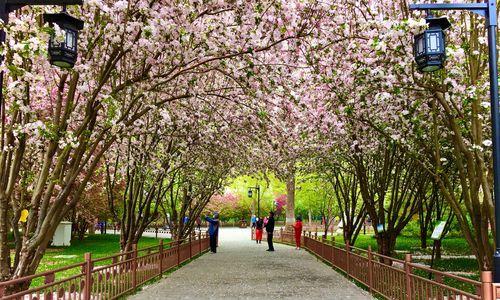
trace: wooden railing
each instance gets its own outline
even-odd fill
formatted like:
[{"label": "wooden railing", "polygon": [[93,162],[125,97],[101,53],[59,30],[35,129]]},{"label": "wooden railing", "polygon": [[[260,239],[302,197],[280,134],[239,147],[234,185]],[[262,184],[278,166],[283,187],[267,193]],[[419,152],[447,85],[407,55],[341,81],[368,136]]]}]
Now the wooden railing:
[{"label": "wooden railing", "polygon": [[[411,254],[406,254],[405,261],[381,255],[372,251],[370,247],[366,250],[325,240],[317,235],[304,232],[302,236],[302,246],[349,277],[364,285],[372,294],[381,296],[387,299],[419,300],[423,299],[442,300],[452,299],[477,300],[481,299],[488,300],[500,299],[500,284],[492,284],[492,272],[481,272],[481,281],[474,280],[435,270],[421,264],[412,262]],[[274,232],[274,240],[282,243],[295,245],[294,234],[281,229]],[[252,229],[252,239],[254,239],[254,233]]]},{"label": "wooden railing", "polygon": [[[132,251],[117,254],[102,258],[92,259],[91,253],[86,253],[84,262],[67,266],[53,270],[0,283],[0,299],[42,299],[46,300],[67,299],[81,299],[85,300],[96,299],[114,299],[133,291],[142,284],[155,277],[159,276],[165,272],[180,265],[193,257],[206,251],[209,247],[209,237],[205,234],[190,235],[186,240],[171,242],[164,245],[162,240],[158,245],[138,250],[135,244]],[[69,273],[77,275],[64,275]]]}]

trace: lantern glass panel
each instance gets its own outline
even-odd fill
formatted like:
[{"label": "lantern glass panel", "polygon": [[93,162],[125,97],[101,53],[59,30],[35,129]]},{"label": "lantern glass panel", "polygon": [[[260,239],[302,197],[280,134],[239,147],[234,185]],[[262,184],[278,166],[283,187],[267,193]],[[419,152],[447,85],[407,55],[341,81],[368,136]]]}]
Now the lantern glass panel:
[{"label": "lantern glass panel", "polygon": [[427,42],[427,53],[429,54],[442,52],[442,33],[440,32],[428,32],[427,34],[426,32]]},{"label": "lantern glass panel", "polygon": [[248,190],[248,197],[251,198],[253,194],[252,190]]},{"label": "lantern glass panel", "polygon": [[73,31],[69,29],[66,29],[66,48],[69,50],[77,52],[76,51],[76,32]]}]

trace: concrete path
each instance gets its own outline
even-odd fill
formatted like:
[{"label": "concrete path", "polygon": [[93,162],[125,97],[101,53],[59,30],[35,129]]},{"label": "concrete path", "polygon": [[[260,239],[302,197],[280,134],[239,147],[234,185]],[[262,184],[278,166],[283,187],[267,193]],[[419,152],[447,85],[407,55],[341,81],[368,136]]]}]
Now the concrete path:
[{"label": "concrete path", "polygon": [[250,229],[226,228],[221,228],[219,237],[220,243],[216,254],[208,253],[179,269],[157,283],[144,287],[140,292],[128,298],[137,300],[152,299],[298,299],[373,299],[368,292],[364,291],[304,250],[299,251],[289,246],[275,244],[275,252],[266,252],[267,245],[264,241],[260,246],[250,240]]}]

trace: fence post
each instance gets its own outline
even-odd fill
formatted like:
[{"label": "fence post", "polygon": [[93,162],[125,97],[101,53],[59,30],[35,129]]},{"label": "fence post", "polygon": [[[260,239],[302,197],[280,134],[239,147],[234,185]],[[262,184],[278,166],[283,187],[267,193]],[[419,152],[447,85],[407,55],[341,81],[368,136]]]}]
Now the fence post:
[{"label": "fence post", "polygon": [[189,251],[190,255],[190,260],[192,257],[192,237],[190,234],[189,239],[189,247],[190,253]]},{"label": "fence post", "polygon": [[198,233],[199,247],[199,252],[201,255],[202,251],[202,243],[201,236],[201,232]]},{"label": "fence post", "polygon": [[[49,284],[54,282],[55,278],[55,274],[54,273],[50,273],[44,276],[44,284]],[[45,294],[44,297],[44,299],[48,300],[52,300],[53,298],[53,291],[49,289]]]},{"label": "fence post", "polygon": [[[321,256],[326,260],[327,260],[326,257],[326,249],[325,249],[328,245],[327,246],[328,240],[327,238],[326,240],[324,235],[322,235],[321,238]],[[327,236],[328,238],[328,235]]]},{"label": "fence post", "polygon": [[133,254],[132,255],[132,283],[134,290],[137,286],[137,258],[138,254],[137,249],[137,244],[133,244],[132,247]]},{"label": "fence post", "polygon": [[[434,280],[438,283],[442,284],[443,282],[443,278],[442,274],[438,273],[435,273],[434,276]],[[438,289],[438,293],[437,298],[439,300],[443,300],[443,293],[442,289]]]},{"label": "fence post", "polygon": [[412,299],[411,280],[411,267],[410,265],[412,258],[411,254],[406,254],[405,257],[405,272],[406,292],[406,298],[407,300],[411,300]]},{"label": "fence post", "polygon": [[350,277],[350,254],[349,256],[350,250],[350,246],[348,241],[347,240],[345,244],[346,254],[346,270],[348,278]]},{"label": "fence post", "polygon": [[372,295],[373,293],[373,262],[372,249],[370,244],[368,247],[368,265],[369,269],[368,272],[368,276],[369,290]]},{"label": "fence post", "polygon": [[161,275],[163,271],[163,240],[160,240],[159,249],[159,274],[161,277]]},{"label": "fence post", "polygon": [[86,253],[84,254],[85,262],[85,274],[84,295],[84,300],[90,300],[91,298],[92,277],[91,270],[92,272],[92,264],[91,253]]},{"label": "fence post", "polygon": [[181,240],[178,240],[176,244],[177,244],[177,266],[181,265],[180,264],[180,248]]},{"label": "fence post", "polygon": [[335,254],[336,250],[335,248],[335,244],[334,240],[331,241],[332,253],[332,268],[335,267],[336,267],[335,260]]},{"label": "fence post", "polygon": [[492,280],[492,272],[490,271],[482,271],[481,274],[481,287],[482,291],[481,292],[482,296],[481,299],[486,300],[494,300],[494,294]]}]

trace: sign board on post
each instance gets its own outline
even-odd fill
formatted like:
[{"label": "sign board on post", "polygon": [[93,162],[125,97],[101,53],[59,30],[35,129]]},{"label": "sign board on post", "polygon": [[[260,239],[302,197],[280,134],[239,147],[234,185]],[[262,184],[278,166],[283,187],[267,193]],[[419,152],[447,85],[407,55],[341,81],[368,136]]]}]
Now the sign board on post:
[{"label": "sign board on post", "polygon": [[440,221],[438,225],[435,227],[433,232],[431,236],[431,239],[434,240],[440,240],[444,231],[446,225],[446,221]]}]

